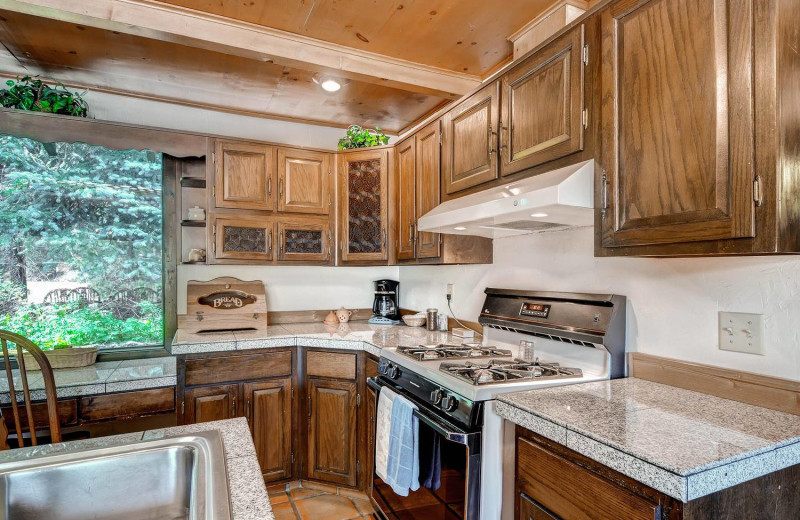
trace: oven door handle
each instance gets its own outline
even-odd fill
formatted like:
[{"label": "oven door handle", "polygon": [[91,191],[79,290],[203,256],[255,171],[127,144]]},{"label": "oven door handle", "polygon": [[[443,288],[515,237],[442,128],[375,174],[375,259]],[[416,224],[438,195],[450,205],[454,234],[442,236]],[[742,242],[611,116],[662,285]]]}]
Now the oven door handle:
[{"label": "oven door handle", "polygon": [[[460,429],[439,419],[431,417],[418,408],[412,414],[447,440],[453,442],[467,446],[471,450],[480,450],[480,432],[467,432]],[[378,392],[385,386],[379,383],[376,378],[372,377],[367,379],[368,385]]]}]

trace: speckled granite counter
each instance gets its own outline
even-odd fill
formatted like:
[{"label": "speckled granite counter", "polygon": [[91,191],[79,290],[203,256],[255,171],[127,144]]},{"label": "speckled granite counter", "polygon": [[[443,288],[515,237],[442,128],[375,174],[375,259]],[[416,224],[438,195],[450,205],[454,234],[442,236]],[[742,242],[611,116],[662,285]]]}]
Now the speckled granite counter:
[{"label": "speckled granite counter", "polygon": [[399,326],[372,325],[362,321],[330,326],[319,323],[304,323],[269,326],[267,332],[244,332],[213,334],[192,334],[179,330],[176,335],[171,347],[171,354],[175,355],[208,352],[272,348],[298,345],[312,347],[363,350],[379,357],[381,349],[401,345],[433,344],[447,341],[461,343],[462,339],[453,337],[447,332],[428,331],[423,328]]},{"label": "speckled granite counter", "polygon": [[[58,398],[81,396],[172,386],[176,386],[176,361],[174,356],[119,361],[109,361],[99,362],[87,367],[62,369],[53,370]],[[29,371],[27,377],[33,400],[44,400],[45,396],[42,376],[40,371]],[[9,385],[5,372],[0,377],[0,403],[10,403]],[[22,384],[18,374],[18,370],[14,370],[14,385],[20,401],[22,395]]]},{"label": "speckled granite counter", "polygon": [[9,462],[81,450],[117,446],[141,441],[153,440],[215,430],[221,433],[225,454],[231,506],[234,520],[270,520],[274,518],[246,418],[233,419],[133,433],[10,450],[0,452],[0,463]]},{"label": "speckled granite counter", "polygon": [[670,496],[686,502],[784,468],[800,463],[800,417],[665,385],[631,378],[513,393],[502,396],[497,404],[497,413],[506,419],[550,439]]}]

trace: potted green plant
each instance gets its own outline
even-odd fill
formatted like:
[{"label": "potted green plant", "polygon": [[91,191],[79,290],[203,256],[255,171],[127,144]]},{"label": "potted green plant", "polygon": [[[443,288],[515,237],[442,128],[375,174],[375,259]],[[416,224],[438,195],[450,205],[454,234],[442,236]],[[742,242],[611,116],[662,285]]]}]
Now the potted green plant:
[{"label": "potted green plant", "polygon": [[0,91],[0,106],[7,108],[12,108],[29,111],[42,112],[80,117],[88,117],[88,106],[82,95],[69,91],[63,83],[57,82],[52,86],[47,84],[38,77],[25,76],[14,80],[5,81],[8,88]]},{"label": "potted green plant", "polygon": [[359,125],[351,125],[348,129],[345,137],[341,138],[338,143],[338,149],[340,150],[378,146],[388,144],[390,138],[384,134],[380,127],[376,127],[374,130],[363,127]]}]

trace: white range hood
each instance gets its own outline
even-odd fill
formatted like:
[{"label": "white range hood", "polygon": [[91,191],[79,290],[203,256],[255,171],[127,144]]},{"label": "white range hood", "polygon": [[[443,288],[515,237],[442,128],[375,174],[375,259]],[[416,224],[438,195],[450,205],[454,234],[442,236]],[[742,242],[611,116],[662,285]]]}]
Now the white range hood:
[{"label": "white range hood", "polygon": [[576,227],[592,226],[594,222],[594,159],[562,168],[445,202],[418,219],[418,230],[448,234],[472,235],[493,238],[527,234]]}]

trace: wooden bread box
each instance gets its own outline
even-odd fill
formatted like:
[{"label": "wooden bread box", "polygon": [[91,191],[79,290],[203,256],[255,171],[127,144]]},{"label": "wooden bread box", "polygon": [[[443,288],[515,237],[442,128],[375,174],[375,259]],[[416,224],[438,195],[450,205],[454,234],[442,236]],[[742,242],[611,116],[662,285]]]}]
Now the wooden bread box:
[{"label": "wooden bread box", "polygon": [[262,281],[245,281],[232,277],[221,277],[208,281],[188,281],[187,286],[187,314],[178,316],[178,328],[191,333],[206,333],[238,331],[266,331],[268,323],[265,289]]}]

